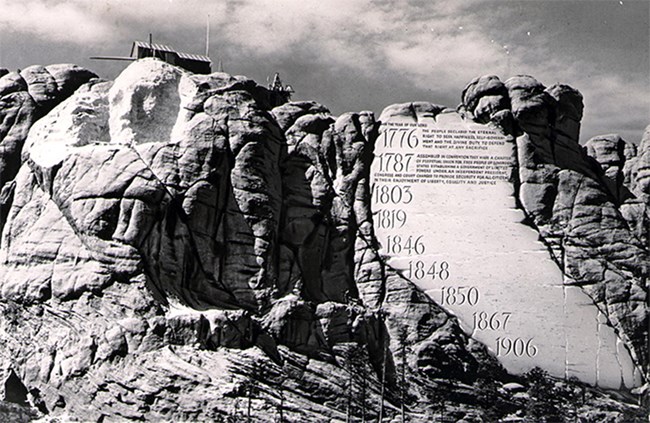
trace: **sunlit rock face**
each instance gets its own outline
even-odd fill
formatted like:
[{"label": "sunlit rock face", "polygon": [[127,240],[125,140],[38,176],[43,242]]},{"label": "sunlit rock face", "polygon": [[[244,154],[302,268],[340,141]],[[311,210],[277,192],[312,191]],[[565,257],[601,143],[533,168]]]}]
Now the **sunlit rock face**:
[{"label": "sunlit rock face", "polygon": [[[285,389],[286,417],[292,421],[326,421],[345,418],[346,351],[355,346],[368,382],[368,400],[378,404],[381,380],[395,387],[397,354],[408,346],[409,356],[404,360],[414,380],[470,383],[489,370],[491,377],[508,377],[483,346],[465,335],[457,320],[410,282],[382,264],[371,215],[369,173],[378,126],[371,112],[331,115],[325,107],[311,102],[288,103],[272,110],[271,93],[249,79],[224,74],[192,75],[160,61],[147,59],[133,63],[113,82],[93,80],[75,90],[59,82],[61,72],[34,70],[31,78],[40,84],[20,98],[32,106],[51,103],[47,95],[55,86],[72,95],[41,118],[27,118],[19,135],[27,138],[10,164],[18,170],[4,199],[7,211],[0,250],[0,329],[0,400],[12,397],[6,386],[21,386],[41,412],[86,420],[139,419],[223,420],[240,414],[251,383],[258,384],[250,410],[255,421],[273,421],[277,389]],[[25,84],[14,74],[0,78],[9,90],[25,90]],[[422,397],[425,383],[411,384],[413,398]],[[396,403],[394,392],[386,401]]]},{"label": "sunlit rock face", "polygon": [[596,160],[602,167],[605,173],[604,183],[609,192],[617,199],[619,210],[636,238],[645,246],[649,245],[648,235],[650,234],[650,219],[648,218],[647,197],[643,192],[636,189],[636,179],[638,174],[639,160],[637,148],[635,144],[626,141],[616,134],[611,134],[594,137],[586,142],[585,147],[588,155]]},{"label": "sunlit rock face", "polygon": [[[582,114],[582,98],[576,91],[564,86],[556,86],[545,88],[531,77],[514,77],[504,83],[511,101],[511,111],[516,123],[509,133],[516,137],[518,170],[515,181],[517,200],[550,250],[564,277],[564,285],[581,287],[617,334],[641,372],[647,372],[648,360],[648,335],[647,276],[648,268],[647,233],[644,229],[646,212],[629,213],[628,206],[636,201],[622,183],[626,179],[613,174],[612,165],[622,166],[624,161],[620,156],[633,156],[632,152],[616,140],[612,141],[619,156],[618,161],[608,151],[613,150],[600,141],[592,141],[587,146],[587,151],[596,157],[590,158],[578,143],[579,121]],[[473,103],[483,95],[480,78],[469,84],[474,89],[469,99],[466,91],[462,102],[469,113],[474,113]],[[501,119],[496,112],[494,122],[498,125]],[[604,169],[596,160],[604,164]]]},{"label": "sunlit rock face", "polygon": [[[583,109],[582,96],[573,88],[560,84],[547,88],[530,76],[515,76],[504,83],[494,76],[485,76],[471,81],[463,92],[459,113],[431,103],[400,103],[386,108],[379,119],[382,123],[372,170],[374,224],[389,265],[410,279],[459,317],[465,331],[485,343],[509,370],[519,373],[538,365],[559,377],[576,377],[590,383],[613,388],[640,386],[648,365],[647,247],[648,221],[643,186],[643,154],[636,158],[635,150],[615,135],[596,137],[581,147],[578,139]],[[624,181],[634,181],[639,195],[634,195]]]},{"label": "sunlit rock face", "polygon": [[[131,274],[146,267],[156,289],[192,307],[207,307],[215,304],[255,308],[263,306],[273,283],[274,249],[280,214],[280,178],[279,163],[282,135],[246,91],[225,92],[204,104],[190,104],[199,90],[199,84],[173,66],[155,61],[148,61],[128,68],[115,83],[101,83],[84,87],[64,104],[34,126],[23,150],[33,176],[89,250],[90,255],[98,257],[110,268],[103,272],[108,279]],[[40,289],[24,293],[28,299],[45,299],[51,289]],[[63,297],[81,294],[86,288],[80,282],[69,292],[62,293]],[[237,128],[232,137],[225,130]],[[4,284],[4,290],[10,290],[12,284]]]},{"label": "sunlit rock face", "polygon": [[0,198],[0,230],[4,223],[9,207],[4,205],[6,198],[11,195],[13,188],[12,181],[18,172],[21,161],[21,152],[30,127],[37,119],[46,114],[55,106],[71,95],[79,86],[97,77],[93,72],[72,64],[58,64],[45,67],[39,66],[30,66],[19,72],[10,72],[4,68],[0,68],[0,188],[3,192]]},{"label": "sunlit rock face", "polygon": [[[486,337],[498,320],[505,330],[504,316],[478,316],[477,331],[467,325],[475,312],[511,312],[508,329],[525,327],[520,313],[497,309],[500,296],[523,308],[521,300],[538,294],[545,304],[534,309],[542,330],[560,316],[568,316],[563,334],[592,322],[601,336],[581,339],[584,349],[599,350],[598,360],[621,359],[621,366],[600,367],[629,386],[636,381],[622,347],[631,349],[630,362],[642,354],[636,331],[644,310],[629,311],[642,297],[633,278],[619,289],[606,280],[576,276],[594,257],[610,271],[626,257],[630,269],[645,259],[609,229],[614,249],[602,248],[577,218],[556,212],[555,198],[567,189],[554,183],[553,153],[545,150],[549,139],[561,139],[568,151],[581,151],[568,141],[578,136],[581,109],[578,92],[562,85],[547,89],[528,76],[503,84],[494,76],[473,81],[463,94],[466,110],[458,114],[427,102],[390,106],[378,120],[368,111],[335,116],[315,102],[294,102],[275,107],[273,93],[244,77],[225,74],[193,75],[155,59],[132,63],[115,81],[100,81],[90,72],[68,65],[26,68],[21,74],[0,71],[3,158],[2,231],[0,250],[0,399],[31,404],[35,413],[85,421],[158,420],[273,421],[341,421],[347,418],[351,368],[355,369],[354,395],[365,394],[367,419],[378,419],[378,404],[385,402],[384,417],[396,418],[402,400],[414,416],[431,416],[441,399],[454,409],[456,419],[483,420],[486,405],[476,384],[489,381],[499,388],[516,379],[500,366],[507,356],[557,357],[567,376],[592,374],[554,353],[560,349],[554,342],[521,344],[522,333],[494,348],[495,337]],[[459,304],[462,295],[420,283],[428,269],[385,266],[386,239],[375,235],[386,226],[373,197],[383,195],[371,182],[371,166],[381,165],[382,121],[487,130],[494,154],[489,185],[471,187],[471,200],[457,190],[421,197],[425,212],[415,234],[441,236],[426,246],[426,260],[437,259],[436,278],[481,288],[474,308]],[[623,195],[612,203],[635,232],[644,234],[641,203]],[[595,162],[566,161],[567,169],[591,175],[596,191],[608,177]],[[529,282],[527,268],[551,277],[531,286],[510,281],[489,295],[489,282],[498,283],[503,273]],[[625,180],[635,181],[642,152],[622,164]],[[443,244],[451,232],[466,234],[475,244]],[[597,196],[598,219],[620,222]],[[484,258],[483,271],[460,260],[472,256]],[[577,231],[576,237],[553,241],[560,231]],[[400,389],[402,368],[408,382],[402,398]],[[562,292],[564,303],[545,294]],[[544,127],[544,119],[556,122],[553,131]],[[601,315],[587,315],[596,302]],[[523,128],[528,128],[531,145],[526,144]],[[485,124],[497,124],[507,137]],[[475,220],[478,210],[488,219]]]}]

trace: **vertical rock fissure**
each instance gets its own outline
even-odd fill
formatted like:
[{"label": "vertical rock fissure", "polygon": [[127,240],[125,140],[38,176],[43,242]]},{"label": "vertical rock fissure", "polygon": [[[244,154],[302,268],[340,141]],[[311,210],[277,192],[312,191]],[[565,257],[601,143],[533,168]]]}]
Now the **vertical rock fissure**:
[{"label": "vertical rock fissure", "polygon": [[[208,272],[205,267],[195,239],[195,234],[187,222],[187,217],[182,207],[178,202],[176,198],[166,185],[156,174],[140,154],[134,145],[127,146],[133,151],[139,160],[149,171],[170,198],[169,205],[176,214],[185,228],[188,234],[189,245],[192,251],[201,272],[208,280],[213,282],[217,285],[221,285],[223,292],[228,295],[228,301],[223,301],[219,306],[230,308],[245,308],[236,297],[222,281],[215,279],[211,272]],[[146,254],[141,254],[143,261],[147,262]],[[186,257],[184,254],[183,258],[185,261]],[[190,300],[188,297],[186,300]]]}]

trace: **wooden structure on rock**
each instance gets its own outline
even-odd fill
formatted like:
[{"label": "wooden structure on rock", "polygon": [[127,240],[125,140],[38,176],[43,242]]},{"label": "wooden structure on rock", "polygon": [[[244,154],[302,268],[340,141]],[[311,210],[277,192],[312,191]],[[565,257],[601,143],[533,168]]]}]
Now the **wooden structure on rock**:
[{"label": "wooden structure on rock", "polygon": [[131,50],[130,56],[135,59],[139,59],[149,57],[156,57],[168,63],[182,68],[197,74],[207,74],[211,73],[211,61],[209,57],[204,55],[200,55],[181,52],[175,50],[169,46],[162,44],[158,44],[140,41],[134,41]]},{"label": "wooden structure on rock", "polygon": [[150,36],[150,42],[134,41],[132,45],[130,56],[98,56],[90,57],[90,59],[101,60],[110,60],[133,61],[140,59],[151,57],[157,58],[165,62],[182,68],[196,74],[211,74],[211,59],[206,55],[202,55],[186,53],[175,50],[169,46],[162,44],[153,43]]}]

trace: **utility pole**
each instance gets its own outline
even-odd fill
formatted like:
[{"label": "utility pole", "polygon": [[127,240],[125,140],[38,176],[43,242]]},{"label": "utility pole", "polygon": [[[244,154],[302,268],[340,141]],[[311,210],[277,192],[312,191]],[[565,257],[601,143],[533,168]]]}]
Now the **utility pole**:
[{"label": "utility pole", "polygon": [[283,382],[284,381],[280,382],[279,390],[280,400],[279,413],[280,423],[284,422],[283,414],[284,402],[284,393]]},{"label": "utility pole", "polygon": [[[361,403],[362,413],[362,423],[366,423],[366,374],[362,374],[361,381],[361,399],[362,405]],[[364,365],[363,363],[360,365]]]},{"label": "utility pole", "polygon": [[355,354],[355,346],[349,343],[344,351],[344,358],[345,362],[344,367],[347,373],[346,398],[346,423],[351,423],[353,420],[352,414],[353,394],[354,378],[353,367],[357,364]]},{"label": "utility pole", "polygon": [[206,28],[206,39],[205,52],[205,56],[208,56],[209,58],[209,48],[210,28],[210,16],[208,13],[207,17]]},{"label": "utility pole", "polygon": [[401,354],[401,377],[400,392],[401,400],[400,398],[401,406],[401,423],[405,423],[405,402],[406,380],[405,376],[406,368],[406,340],[407,336],[406,327],[402,327],[399,334],[399,338]]}]

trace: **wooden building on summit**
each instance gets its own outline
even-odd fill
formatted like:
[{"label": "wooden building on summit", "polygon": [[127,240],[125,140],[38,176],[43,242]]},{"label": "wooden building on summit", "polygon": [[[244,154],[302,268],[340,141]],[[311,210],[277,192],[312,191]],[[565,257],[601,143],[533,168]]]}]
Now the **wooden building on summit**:
[{"label": "wooden building on summit", "polygon": [[204,55],[191,54],[177,51],[169,46],[161,44],[151,43],[140,41],[134,41],[132,47],[130,56],[134,59],[139,59],[149,57],[155,57],[168,63],[182,68],[197,74],[207,74],[211,73],[211,61],[209,57]]}]

